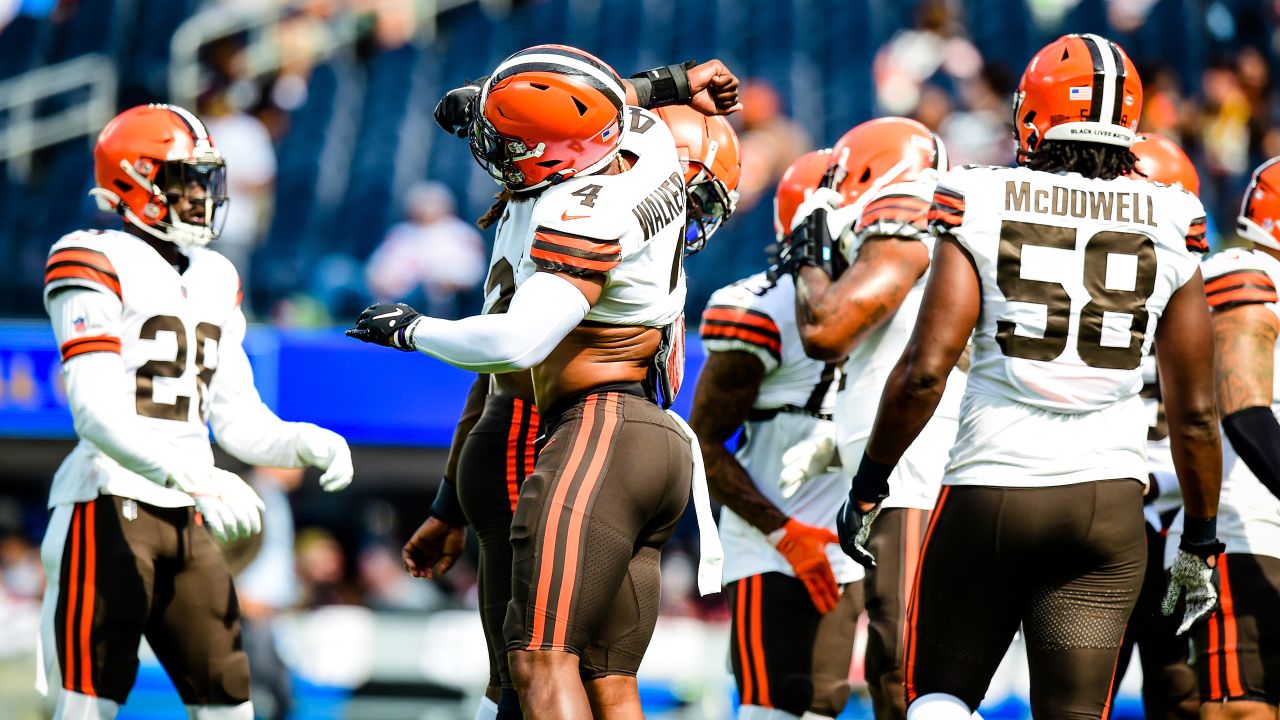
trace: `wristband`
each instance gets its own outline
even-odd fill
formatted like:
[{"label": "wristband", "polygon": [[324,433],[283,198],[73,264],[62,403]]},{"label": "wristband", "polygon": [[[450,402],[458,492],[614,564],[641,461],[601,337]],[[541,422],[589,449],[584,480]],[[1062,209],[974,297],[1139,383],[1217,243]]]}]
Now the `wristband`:
[{"label": "wristband", "polygon": [[638,106],[648,109],[652,109],[670,105],[681,105],[690,103],[693,95],[689,81],[687,71],[696,66],[696,61],[691,60],[681,64],[674,64],[648,70],[632,76],[631,83],[636,93]]},{"label": "wristband", "polygon": [[436,497],[431,506],[430,514],[451,527],[466,527],[468,523],[458,498],[456,484],[447,478],[443,478],[439,486]]},{"label": "wristband", "polygon": [[878,504],[889,496],[889,486],[888,479],[897,464],[888,464],[873,460],[864,452],[861,461],[852,481],[852,494],[855,499],[861,502],[869,502]]},{"label": "wristband", "polygon": [[1184,517],[1184,524],[1182,538],[1179,546],[1181,550],[1205,559],[1219,554],[1225,550],[1225,546],[1217,540],[1217,516],[1208,518],[1200,518]]}]

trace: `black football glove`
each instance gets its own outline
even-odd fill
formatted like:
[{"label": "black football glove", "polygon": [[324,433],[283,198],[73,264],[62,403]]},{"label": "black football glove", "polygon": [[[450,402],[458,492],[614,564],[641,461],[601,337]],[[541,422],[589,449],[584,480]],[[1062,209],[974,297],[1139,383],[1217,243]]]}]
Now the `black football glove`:
[{"label": "black football glove", "polygon": [[778,268],[777,273],[795,275],[802,267],[809,266],[817,267],[834,280],[847,268],[847,263],[839,251],[836,240],[831,236],[827,221],[829,211],[821,206],[815,209],[777,244],[775,257],[771,258],[772,264]]},{"label": "black football glove", "polygon": [[346,330],[346,335],[362,341],[411,352],[415,350],[412,340],[411,329],[415,320],[422,315],[406,304],[379,303],[366,308],[361,314],[354,328]]},{"label": "black football glove", "polygon": [[479,83],[456,88],[447,92],[440,100],[436,106],[433,113],[435,120],[442,129],[461,138],[467,137],[472,118],[474,101],[480,90]]},{"label": "black football glove", "polygon": [[[849,495],[837,514],[837,533],[842,550],[855,561],[869,569],[876,567],[876,559],[867,548],[872,525],[882,508],[882,503],[889,495],[888,478],[894,467],[871,459],[864,454],[858,469],[853,478]],[[865,513],[860,510],[859,502],[874,502],[874,507]]]}]

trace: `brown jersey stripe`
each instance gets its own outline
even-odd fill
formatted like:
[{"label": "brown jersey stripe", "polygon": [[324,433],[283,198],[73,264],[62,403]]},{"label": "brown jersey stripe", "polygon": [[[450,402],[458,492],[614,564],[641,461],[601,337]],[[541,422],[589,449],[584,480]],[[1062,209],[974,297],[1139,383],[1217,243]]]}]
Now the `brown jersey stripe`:
[{"label": "brown jersey stripe", "polygon": [[590,253],[616,255],[621,253],[621,245],[619,240],[603,240],[539,227],[535,232],[535,240],[551,246],[561,246]]},{"label": "brown jersey stripe", "polygon": [[781,339],[781,334],[778,327],[771,317],[762,313],[733,307],[711,306],[703,313],[703,323],[709,322],[717,324],[730,324],[753,328],[771,337]]},{"label": "brown jersey stripe", "polygon": [[1269,275],[1263,271],[1248,269],[1243,269],[1229,272],[1209,278],[1205,284],[1205,293],[1210,293],[1247,285],[1275,289],[1276,285]]},{"label": "brown jersey stripe", "polygon": [[597,272],[607,272],[619,265],[619,260],[604,261],[575,257],[557,252],[553,252],[534,246],[530,251],[530,256],[538,267],[548,270],[572,272],[576,271]]},{"label": "brown jersey stripe", "polygon": [[751,576],[737,581],[737,588],[735,608],[735,626],[739,657],[739,663],[742,674],[743,684],[741,701],[743,705],[756,705],[753,675],[753,666],[748,642],[747,619],[747,609],[749,601],[751,582]]},{"label": "brown jersey stripe", "polygon": [[740,341],[760,348],[766,351],[777,361],[781,362],[781,342],[767,337],[753,330],[747,328],[709,325],[704,323],[701,334],[704,341],[713,340],[725,340]]},{"label": "brown jersey stripe", "polygon": [[713,317],[709,318],[704,316],[700,331],[704,335],[737,329],[746,331],[767,341],[772,345],[781,346],[781,335],[776,331],[769,330],[755,325],[735,320],[726,320]]},{"label": "brown jersey stripe", "polygon": [[63,362],[79,355],[94,352],[108,352],[121,353],[122,343],[118,337],[106,335],[100,335],[71,339],[61,345],[60,350]]},{"label": "brown jersey stripe", "polygon": [[1277,295],[1275,290],[1270,290],[1251,288],[1240,288],[1234,290],[1219,292],[1207,296],[1209,304],[1211,309],[1220,312],[1229,310],[1242,305],[1272,303],[1277,302]]},{"label": "brown jersey stripe", "polygon": [[594,252],[564,245],[545,242],[540,239],[536,239],[531,248],[548,252],[597,262],[614,263],[618,262],[620,258],[620,253],[612,252]]},{"label": "brown jersey stripe", "polygon": [[963,223],[963,215],[954,213],[935,206],[929,210],[928,221],[931,225],[940,225],[948,229],[958,226]]},{"label": "brown jersey stripe", "polygon": [[81,247],[67,247],[55,251],[50,254],[46,262],[46,267],[55,263],[65,261],[77,261],[92,265],[114,276],[118,275],[108,256],[99,251]]},{"label": "brown jersey stripe", "polygon": [[1209,246],[1206,238],[1203,233],[1198,235],[1187,235],[1185,239],[1186,246],[1189,251],[1200,253],[1208,250]]},{"label": "brown jersey stripe", "polygon": [[865,212],[860,219],[858,224],[859,228],[871,226],[883,222],[891,222],[912,225],[921,228],[927,227],[928,213],[894,207],[889,207]]},{"label": "brown jersey stripe", "polygon": [[64,261],[60,262],[46,270],[44,282],[47,285],[55,281],[68,279],[78,281],[85,281],[92,284],[101,286],[122,299],[121,285],[117,277],[98,268],[81,262]]}]

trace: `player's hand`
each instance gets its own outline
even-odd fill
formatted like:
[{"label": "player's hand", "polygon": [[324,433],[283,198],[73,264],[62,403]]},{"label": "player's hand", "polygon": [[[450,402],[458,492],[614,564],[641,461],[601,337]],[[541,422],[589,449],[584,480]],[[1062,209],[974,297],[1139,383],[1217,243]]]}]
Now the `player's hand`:
[{"label": "player's hand", "polygon": [[779,476],[779,487],[783,498],[791,498],[805,482],[827,471],[833,460],[836,451],[835,432],[833,423],[823,422],[815,425],[814,432],[808,437],[789,448],[782,455],[783,466]]},{"label": "player's hand", "polygon": [[841,207],[844,201],[843,195],[836,190],[825,187],[819,187],[810,192],[797,208],[793,216],[791,230],[798,228],[817,210],[822,210],[828,213]]},{"label": "player's hand", "polygon": [[402,303],[379,303],[366,308],[361,314],[354,328],[346,331],[346,335],[362,341],[406,351],[414,351],[411,329],[413,324],[422,315],[411,307]]},{"label": "player's hand", "polygon": [[465,545],[466,531],[465,527],[454,527],[433,516],[429,516],[415,532],[408,542],[403,546],[402,557],[406,571],[415,577],[427,579],[435,579],[446,573],[454,564],[463,551]]},{"label": "player's hand", "polygon": [[812,266],[820,269],[832,279],[837,278],[848,265],[837,245],[836,236],[830,227],[829,214],[838,206],[840,195],[833,190],[819,187],[800,207],[796,213],[797,220],[790,232],[786,234],[777,246],[776,256],[772,260],[780,274],[797,274],[803,267]]},{"label": "player's hand", "polygon": [[828,529],[811,526],[789,518],[782,527],[766,537],[789,562],[797,578],[803,582],[817,610],[824,614],[834,609],[839,598],[839,588],[825,552],[825,546],[838,540],[837,536]]},{"label": "player's hand", "polygon": [[262,530],[265,505],[252,488],[237,475],[215,467],[180,473],[169,478],[173,485],[191,496],[207,527],[218,540],[227,542],[249,537]]},{"label": "player's hand", "polygon": [[726,115],[741,110],[743,106],[739,99],[739,80],[721,61],[713,59],[695,66],[687,71],[692,98],[689,105],[705,115]]},{"label": "player's hand", "polygon": [[1213,610],[1218,601],[1218,594],[1212,580],[1213,569],[1216,565],[1216,558],[1226,547],[1216,540],[1202,544],[1189,543],[1184,537],[1170,572],[1170,580],[1162,605],[1163,615],[1170,616],[1175,611],[1179,597],[1185,593],[1185,610],[1176,634],[1181,635]]},{"label": "player's hand", "polygon": [[352,481],[354,472],[350,449],[344,438],[336,433],[321,427],[308,423],[298,423],[298,456],[304,463],[324,471],[318,481],[325,492],[338,492],[349,486]]},{"label": "player's hand", "polygon": [[478,85],[467,85],[449,91],[441,98],[434,110],[434,119],[442,129],[461,138],[465,138],[468,133],[472,118],[473,101],[479,93],[480,89]]},{"label": "player's hand", "polygon": [[856,499],[852,490],[837,515],[837,528],[839,541],[842,549],[846,554],[860,564],[869,569],[876,567],[876,559],[867,548],[872,525],[881,510],[881,505],[863,502]]}]

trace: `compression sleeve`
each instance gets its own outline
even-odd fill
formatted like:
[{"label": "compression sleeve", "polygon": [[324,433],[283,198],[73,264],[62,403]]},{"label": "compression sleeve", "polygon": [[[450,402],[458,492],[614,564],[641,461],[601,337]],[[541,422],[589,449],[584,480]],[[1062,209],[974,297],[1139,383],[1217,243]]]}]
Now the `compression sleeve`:
[{"label": "compression sleeve", "polygon": [[542,362],[585,317],[591,307],[582,292],[565,278],[546,272],[537,272],[519,286],[506,313],[474,316],[454,321],[425,317],[416,320],[411,330],[411,342],[416,349],[465,370],[484,373],[501,373],[529,369]]},{"label": "compression sleeve", "polygon": [[1280,425],[1270,407],[1257,406],[1242,409],[1223,418],[1222,425],[1232,447],[1258,479],[1274,495],[1280,499]]},{"label": "compression sleeve", "polygon": [[67,397],[77,435],[95,446],[126,469],[164,487],[171,476],[186,464],[180,451],[169,439],[140,420],[133,405],[133,395],[123,390],[130,381],[121,354],[120,328],[121,306],[118,297],[91,289],[67,288],[53,294],[48,305],[51,321],[63,358],[63,371]]}]

